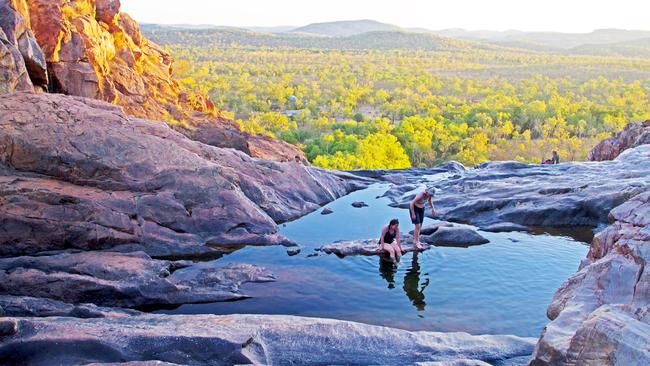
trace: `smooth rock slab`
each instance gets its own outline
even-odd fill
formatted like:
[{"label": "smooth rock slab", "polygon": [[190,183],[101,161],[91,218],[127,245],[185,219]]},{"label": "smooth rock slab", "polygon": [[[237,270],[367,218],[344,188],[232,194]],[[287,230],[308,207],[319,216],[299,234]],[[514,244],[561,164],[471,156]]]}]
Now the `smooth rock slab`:
[{"label": "smooth rock slab", "polygon": [[246,297],[238,292],[240,284],[247,282],[272,282],[275,278],[262,267],[246,264],[231,264],[223,266],[216,266],[211,263],[192,264],[186,261],[175,262],[152,259],[143,252],[127,253],[103,252],[98,251],[38,257],[21,257],[0,259],[0,292],[18,296],[30,296],[48,298],[73,304],[80,303],[92,303],[103,306],[115,306],[130,307],[154,304],[177,304],[231,300]]},{"label": "smooth rock slab", "polygon": [[[420,239],[423,245],[423,250],[427,250],[434,246],[443,246],[466,247],[488,243],[490,241],[471,229],[463,227],[451,227],[443,226],[447,223],[441,223],[431,235],[422,235]],[[348,256],[363,255],[367,256],[383,254],[383,251],[379,248],[378,239],[366,239],[362,240],[342,241],[321,246],[318,250],[328,254],[335,254],[341,257]],[[413,236],[404,233],[401,237],[401,247],[403,253],[417,251],[413,242]],[[429,229],[435,226],[432,225]]]},{"label": "smooth rock slab", "polygon": [[127,309],[110,308],[100,307],[93,304],[71,304],[45,298],[38,298],[27,296],[0,295],[0,308],[4,309],[4,315],[0,313],[1,316],[15,317],[39,317],[62,316],[82,318],[91,318],[111,316],[125,316],[140,315],[138,311]]},{"label": "smooth rock slab", "polygon": [[138,317],[85,319],[63,318],[7,318],[16,324],[16,334],[3,336],[0,345],[0,362],[4,365],[28,364],[37,366],[41,365],[99,363],[154,360],[172,363],[198,365],[262,364],[267,365],[378,364],[382,365],[411,364],[418,362],[454,360],[468,358],[490,362],[531,354],[534,343],[534,339],[499,335],[474,336],[464,333],[415,332],[345,321],[277,315],[228,315],[224,316],[204,315],[143,315]]}]

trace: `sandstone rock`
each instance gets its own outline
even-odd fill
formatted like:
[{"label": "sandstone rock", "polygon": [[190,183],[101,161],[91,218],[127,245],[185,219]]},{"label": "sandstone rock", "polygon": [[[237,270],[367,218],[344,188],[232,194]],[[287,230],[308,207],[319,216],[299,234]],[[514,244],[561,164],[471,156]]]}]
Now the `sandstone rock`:
[{"label": "sandstone rock", "polygon": [[[11,365],[20,361],[32,365],[103,363],[137,361],[156,361],[183,364],[204,365],[257,364],[275,365],[284,364],[318,365],[323,364],[410,364],[429,361],[450,361],[467,358],[489,362],[530,354],[533,347],[533,339],[510,336],[474,336],[464,333],[414,332],[344,321],[276,315],[229,315],[225,316],[203,315],[179,316],[143,315],[138,317],[85,319],[61,318],[10,318],[6,321],[17,323],[15,334],[4,337],[0,347],[0,363]],[[35,346],[40,352],[33,352]]]},{"label": "sandstone rock", "polygon": [[631,123],[626,126],[624,130],[609,138],[602,141],[588,153],[589,160],[598,161],[613,160],[622,152],[627,149],[646,144],[650,144],[650,120],[640,123]]},{"label": "sandstone rock", "polygon": [[648,349],[650,329],[650,275],[644,270],[650,256],[650,233],[648,229],[650,206],[650,191],[636,197],[611,211],[613,223],[595,236],[586,260],[582,262],[579,271],[569,278],[556,293],[548,309],[548,316],[553,321],[546,326],[537,345],[531,365],[572,364],[622,365],[650,363],[650,353]]},{"label": "sandstone rock", "polygon": [[2,29],[0,29],[0,94],[18,91],[34,91],[33,86],[30,80],[21,54],[19,50],[7,40],[7,37]]},{"label": "sandstone rock", "polygon": [[[0,207],[0,255],[32,254],[41,251],[71,248],[92,250],[132,244],[154,256],[177,256],[224,252],[219,247],[244,244],[292,244],[277,233],[276,221],[286,221],[314,210],[322,205],[366,184],[363,180],[352,181],[345,173],[334,173],[293,163],[278,163],[254,158],[230,149],[219,149],[190,140],[162,124],[127,117],[115,106],[93,100],[48,94],[15,94],[4,96],[0,102],[0,199],[3,203]],[[34,106],[26,111],[25,105]]]},{"label": "sandstone rock", "polygon": [[332,209],[325,207],[327,208],[325,208],[321,211],[321,215],[328,215],[334,212],[332,211],[334,210],[330,210]]},{"label": "sandstone rock", "polygon": [[10,336],[15,335],[18,329],[16,320],[10,319],[0,319],[0,337]]},{"label": "sandstone rock", "polygon": [[[425,236],[430,235],[437,231],[440,227],[452,227],[453,225],[454,224],[444,221],[439,221],[439,222],[422,226],[420,230],[420,235]],[[414,234],[414,230],[412,230],[408,233],[412,235]]]},{"label": "sandstone rock", "polygon": [[[481,227],[500,222],[510,222],[525,226],[548,226],[555,227],[594,226],[607,221],[607,215],[610,210],[640,193],[650,189],[650,145],[641,145],[625,151],[613,161],[597,163],[589,162],[564,163],[557,165],[524,164],[517,162],[493,162],[480,164],[479,168],[468,170],[458,179],[438,181],[435,185],[438,192],[434,198],[438,218],[449,221],[469,223]],[[408,208],[410,196],[402,196],[394,199],[393,207]],[[405,172],[407,176],[414,176],[410,181],[417,179],[417,173]]]},{"label": "sandstone rock", "polygon": [[352,207],[359,208],[368,207],[368,206],[365,202],[359,201],[355,202],[354,201],[351,205]]},{"label": "sandstone rock", "polygon": [[472,229],[464,227],[452,227],[440,226],[436,231],[429,235],[422,235],[420,238],[421,241],[432,245],[441,246],[451,246],[466,247],[488,243],[489,243],[489,240],[485,238]]},{"label": "sandstone rock", "polygon": [[20,1],[16,2],[7,0],[0,0],[0,25],[6,36],[6,40],[12,45],[19,50],[32,84],[42,90],[47,90],[48,79],[47,74],[47,66],[45,58],[42,51],[29,27],[28,11],[24,2]]},{"label": "sandstone rock", "polygon": [[26,296],[0,295],[0,307],[5,309],[5,313],[1,316],[18,317],[38,317],[61,316],[84,318],[90,318],[112,316],[131,316],[141,314],[134,310],[99,307],[93,304],[77,304],[75,305],[51,299]]},{"label": "sandstone rock", "polygon": [[9,295],[43,297],[72,304],[83,303],[92,303],[104,306],[130,307],[153,304],[179,304],[197,302],[209,302],[239,299],[245,297],[238,292],[239,284],[247,282],[266,282],[274,280],[273,276],[260,267],[243,264],[234,264],[223,266],[216,266],[210,262],[192,265],[181,263],[184,268],[173,271],[177,263],[152,259],[142,252],[128,253],[102,252],[97,251],[37,257],[21,257],[0,259],[0,291]]}]

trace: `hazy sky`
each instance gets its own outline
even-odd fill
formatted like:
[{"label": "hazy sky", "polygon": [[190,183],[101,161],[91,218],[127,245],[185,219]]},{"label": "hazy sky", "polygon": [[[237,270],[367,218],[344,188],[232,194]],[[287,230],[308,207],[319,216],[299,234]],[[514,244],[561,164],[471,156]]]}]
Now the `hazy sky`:
[{"label": "hazy sky", "polygon": [[208,24],[238,26],[305,25],[309,23],[338,20],[371,19],[406,27],[422,27],[432,29],[453,28],[503,30],[586,32],[599,28],[617,28],[643,30],[650,30],[648,15],[650,8],[650,1],[646,0],[355,0],[230,0],[223,1],[199,0],[121,0],[123,10],[140,22],[172,24]]}]

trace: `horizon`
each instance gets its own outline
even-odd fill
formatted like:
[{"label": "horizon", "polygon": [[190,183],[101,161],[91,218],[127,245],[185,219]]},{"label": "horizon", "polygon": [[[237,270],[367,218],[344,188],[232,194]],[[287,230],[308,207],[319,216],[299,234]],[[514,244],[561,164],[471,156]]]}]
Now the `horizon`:
[{"label": "horizon", "polygon": [[367,1],[348,2],[341,0],[333,0],[327,3],[303,2],[292,0],[277,0],[273,2],[258,0],[242,0],[234,4],[223,4],[193,0],[185,0],[182,7],[172,0],[158,0],[154,6],[148,0],[122,0],[122,10],[129,14],[138,22],[167,25],[205,25],[244,28],[259,27],[301,27],[309,24],[356,20],[371,20],[406,28],[423,28],[431,30],[461,29],[471,31],[503,32],[507,31],[577,33],[588,33],[602,29],[616,29],[632,31],[650,31],[645,15],[650,6],[636,3],[632,0],[619,0],[613,9],[610,1],[603,0],[567,2],[563,0],[549,0],[541,6],[527,5],[514,0],[499,0],[486,4],[477,0],[461,0],[454,3],[434,3],[421,0],[405,0],[404,5],[398,8],[388,0],[379,0],[371,3]]}]

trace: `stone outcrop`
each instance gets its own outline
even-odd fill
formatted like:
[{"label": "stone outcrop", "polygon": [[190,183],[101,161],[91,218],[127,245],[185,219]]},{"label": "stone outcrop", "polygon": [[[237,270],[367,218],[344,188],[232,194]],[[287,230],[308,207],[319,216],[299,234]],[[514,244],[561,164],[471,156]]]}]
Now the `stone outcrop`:
[{"label": "stone outcrop", "polygon": [[[423,250],[429,249],[433,246],[442,246],[465,247],[484,244],[490,241],[469,227],[450,226],[446,223],[442,223],[434,226],[424,227],[420,239],[423,245]],[[378,239],[365,239],[363,240],[342,241],[321,246],[318,250],[328,254],[335,254],[341,257],[347,256],[364,255],[378,255],[383,254],[378,245]],[[417,250],[413,242],[413,238],[411,234],[401,234],[401,248],[404,253]]]},{"label": "stone outcrop", "polygon": [[[525,226],[571,227],[576,226],[594,226],[607,222],[607,215],[610,210],[638,194],[650,189],[650,145],[642,145],[625,151],[612,161],[600,162],[577,162],[554,165],[542,165],[513,162],[491,162],[480,164],[475,168],[427,185],[437,188],[433,201],[437,211],[437,218],[457,222],[464,222],[481,227],[499,223],[512,223]],[[407,208],[414,195],[395,187],[386,196],[394,202],[392,206]],[[421,179],[419,175],[407,173],[405,185],[409,188]],[[431,215],[430,210],[425,210],[426,215]]]},{"label": "stone outcrop", "polygon": [[94,251],[92,252],[68,253],[49,256],[4,258],[0,260],[0,293],[14,295],[47,298],[71,304],[92,303],[102,306],[134,307],[143,305],[176,304],[233,300],[245,297],[237,292],[240,284],[247,282],[264,282],[273,281],[274,277],[262,268],[246,264],[218,266],[209,263],[197,264],[186,262],[155,260],[142,252],[124,253]]},{"label": "stone outcrop", "polygon": [[33,365],[74,364],[160,361],[176,364],[207,365],[256,364],[273,365],[299,364],[304,365],[340,364],[412,364],[416,362],[451,361],[458,359],[470,359],[494,363],[529,354],[534,346],[534,339],[511,336],[474,336],[464,333],[412,332],[345,321],[277,315],[229,315],[225,316],[203,315],[182,316],[142,315],[133,317],[113,317],[82,319],[56,317],[44,318],[3,318],[2,323],[5,330],[0,337],[0,362],[4,365],[28,364]]},{"label": "stone outcrop", "polygon": [[301,150],[285,142],[263,136],[244,134],[234,121],[224,118],[210,100],[205,96],[183,89],[173,77],[172,57],[158,46],[143,37],[136,22],[120,10],[120,0],[0,0],[0,89],[0,93],[40,90],[98,99],[121,106],[127,114],[142,118],[165,122],[192,139],[219,147],[232,147],[252,156],[279,161],[291,161],[297,156],[307,161]]},{"label": "stone outcrop", "polygon": [[620,365],[650,365],[650,274],[646,271],[650,258],[650,191],[635,197],[610,212],[612,224],[594,238],[588,256],[581,264],[579,270],[560,287],[548,308],[548,316],[553,321],[546,326],[536,347],[531,366],[567,364]]},{"label": "stone outcrop", "polygon": [[630,123],[620,132],[614,136],[603,140],[588,153],[589,160],[598,161],[612,160],[614,159],[627,149],[646,144],[650,144],[650,120],[639,123]]},{"label": "stone outcrop", "polygon": [[133,250],[142,250],[153,256],[180,256],[223,252],[219,247],[246,244],[291,244],[277,233],[276,222],[285,221],[305,214],[365,183],[343,173],[334,173],[293,162],[281,163],[252,158],[235,150],[217,148],[193,141],[162,124],[125,116],[119,108],[99,101],[51,94],[18,93],[2,97],[0,105],[0,255],[20,255],[71,248],[93,250],[125,246]]},{"label": "stone outcrop", "polygon": [[[48,82],[47,67],[45,57],[35,37],[30,28],[30,18],[26,0],[0,0],[0,27],[4,32],[7,42],[15,47],[19,51],[28,74],[30,83],[38,90],[42,91],[46,91]],[[30,88],[22,89],[15,91],[26,90],[30,90]]]}]

